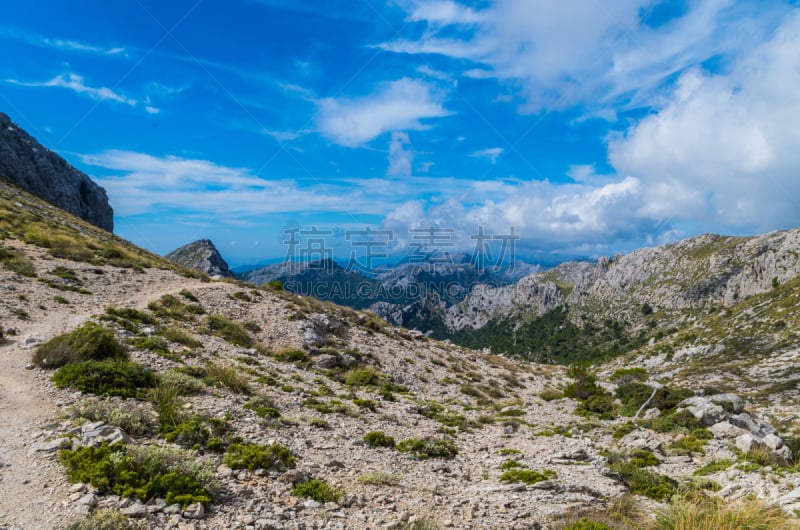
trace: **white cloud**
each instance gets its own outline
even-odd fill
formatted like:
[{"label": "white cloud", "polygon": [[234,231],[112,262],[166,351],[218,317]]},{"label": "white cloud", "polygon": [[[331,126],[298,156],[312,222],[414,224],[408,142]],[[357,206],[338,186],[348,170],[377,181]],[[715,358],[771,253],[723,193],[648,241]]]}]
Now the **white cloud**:
[{"label": "white cloud", "polygon": [[411,4],[408,19],[412,21],[423,21],[440,25],[467,24],[475,24],[483,21],[486,17],[483,13],[449,0],[436,0],[434,1],[416,1]]},{"label": "white cloud", "polygon": [[[613,2],[595,2],[584,0],[565,0],[558,2],[532,2],[528,0],[497,0],[479,12],[458,4],[433,0],[415,2],[406,8],[411,19],[428,22],[428,28],[416,39],[402,38],[380,44],[383,49],[399,53],[444,55],[456,59],[470,59],[475,66],[465,70],[473,77],[493,77],[512,82],[528,102],[525,110],[534,111],[568,108],[579,104],[601,107],[622,101],[635,106],[651,104],[658,96],[657,90],[673,75],[713,57],[730,55],[749,49],[770,33],[788,6],[779,3],[737,2],[730,0],[699,0],[688,4],[686,13],[657,27],[647,26],[642,18],[656,3],[652,0],[617,0]],[[462,31],[454,33],[453,24]]]},{"label": "white cloud", "polygon": [[294,180],[282,179],[267,180],[254,176],[246,169],[223,166],[210,161],[189,159],[174,156],[156,157],[148,154],[126,151],[112,150],[97,154],[81,155],[82,163],[100,169],[105,175],[95,175],[95,179],[107,190],[117,215],[128,216],[148,213],[157,210],[172,209],[206,215],[214,215],[228,223],[234,223],[244,218],[273,213],[292,212],[357,212],[365,214],[381,214],[387,211],[386,201],[376,200],[368,182],[359,187],[350,182],[317,184],[312,188],[300,188]]},{"label": "white cloud", "polygon": [[405,148],[410,145],[409,134],[402,132],[393,132],[389,144],[389,154],[388,158],[389,164],[387,175],[392,177],[407,176],[411,176],[411,165],[413,158],[413,151]]},{"label": "white cloud", "polygon": [[324,99],[319,101],[317,121],[320,132],[335,143],[350,147],[360,146],[389,131],[421,130],[428,127],[422,120],[448,116],[449,112],[443,106],[444,94],[428,83],[408,78],[404,78],[383,85],[378,92],[358,99]]},{"label": "white cloud", "polygon": [[125,104],[133,107],[137,105],[138,101],[106,87],[94,87],[87,85],[83,76],[71,72],[67,72],[57,76],[50,80],[42,82],[29,82],[12,79],[5,80],[6,82],[15,85],[29,87],[57,87],[69,89],[80,95],[84,95],[96,101],[110,101]]},{"label": "white cloud", "polygon": [[125,48],[121,47],[106,47],[70,39],[52,38],[43,36],[38,34],[9,27],[0,26],[0,37],[16,40],[34,46],[61,49],[106,56],[127,56],[127,52]]},{"label": "white cloud", "polygon": [[642,120],[622,137],[612,140],[609,148],[610,160],[619,172],[641,178],[648,191],[648,213],[654,215],[688,216],[729,226],[762,230],[797,225],[800,191],[800,152],[797,148],[800,143],[800,98],[796,89],[800,84],[800,71],[797,60],[800,55],[800,10],[787,18],[771,40],[754,49],[734,65],[728,75],[712,75],[696,69],[683,74],[661,111]]},{"label": "white cloud", "polygon": [[504,149],[499,147],[490,148],[479,150],[474,152],[469,156],[477,158],[486,158],[494,165],[497,161],[504,151]]}]

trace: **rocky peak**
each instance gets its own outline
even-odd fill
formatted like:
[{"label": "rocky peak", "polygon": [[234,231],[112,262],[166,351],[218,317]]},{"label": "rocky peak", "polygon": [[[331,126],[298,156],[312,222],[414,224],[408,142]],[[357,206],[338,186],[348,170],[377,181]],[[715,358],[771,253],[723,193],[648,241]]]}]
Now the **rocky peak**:
[{"label": "rocky peak", "polygon": [[84,173],[78,170],[57,154],[44,147],[12,121],[7,115],[0,113],[0,179],[6,180],[19,187],[109,232],[113,231],[113,210],[109,204],[106,191],[94,182]]},{"label": "rocky peak", "polygon": [[233,277],[233,274],[212,241],[204,238],[181,247],[171,252],[164,257],[184,267],[200,271],[211,276]]}]

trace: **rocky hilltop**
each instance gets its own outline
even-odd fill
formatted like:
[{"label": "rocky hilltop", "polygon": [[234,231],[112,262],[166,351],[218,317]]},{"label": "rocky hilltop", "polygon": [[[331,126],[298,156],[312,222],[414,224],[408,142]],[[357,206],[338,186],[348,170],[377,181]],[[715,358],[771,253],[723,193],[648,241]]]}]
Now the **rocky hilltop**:
[{"label": "rocky hilltop", "polygon": [[230,269],[213,242],[207,239],[201,239],[183,246],[171,252],[165,256],[167,259],[186,268],[195,270],[210,275],[208,276],[230,277],[234,276]]},{"label": "rocky hilltop", "polygon": [[[0,350],[0,528],[147,528],[297,530],[577,529],[582,528],[668,530],[663,523],[690,513],[704,522],[680,528],[735,528],[745,514],[752,528],[795,529],[800,502],[798,468],[800,423],[796,410],[800,279],[789,280],[729,307],[701,312],[683,311],[673,331],[646,344],[629,357],[590,368],[543,365],[470,350],[391,325],[372,314],[294,295],[276,285],[260,287],[229,281],[210,281],[43,203],[27,193],[0,182],[0,318],[3,338]],[[583,278],[582,265],[570,269]]]},{"label": "rocky hilltop", "polygon": [[63,209],[109,232],[113,232],[113,212],[104,189],[91,180],[87,175],[73,167],[57,154],[44,147],[12,121],[7,115],[0,113],[0,180],[6,180]]}]

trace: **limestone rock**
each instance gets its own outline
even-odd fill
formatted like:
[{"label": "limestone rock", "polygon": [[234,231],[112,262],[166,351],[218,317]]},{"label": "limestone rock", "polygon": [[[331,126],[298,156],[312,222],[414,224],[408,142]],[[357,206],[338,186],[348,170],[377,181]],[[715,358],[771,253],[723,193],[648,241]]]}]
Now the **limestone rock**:
[{"label": "limestone rock", "polygon": [[167,254],[166,258],[184,267],[205,273],[210,276],[229,277],[233,277],[233,274],[212,241],[206,239],[202,239],[183,246]]},{"label": "limestone rock", "polygon": [[105,190],[94,182],[85,174],[72,166],[56,153],[44,147],[12,121],[7,115],[0,113],[0,179],[6,180],[54,205],[67,211],[109,232],[113,231],[113,212]]}]

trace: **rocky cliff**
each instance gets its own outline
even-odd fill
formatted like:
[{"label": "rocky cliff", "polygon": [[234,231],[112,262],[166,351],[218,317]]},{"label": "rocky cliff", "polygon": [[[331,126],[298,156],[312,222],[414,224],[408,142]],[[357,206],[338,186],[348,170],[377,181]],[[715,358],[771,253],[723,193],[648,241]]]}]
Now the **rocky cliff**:
[{"label": "rocky cliff", "polygon": [[12,121],[7,115],[0,113],[0,178],[9,181],[19,187],[109,232],[113,231],[113,210],[109,204],[105,190],[92,181],[87,175],[73,167],[65,160],[57,154],[44,147]]},{"label": "rocky cliff", "polygon": [[184,267],[205,273],[210,276],[233,277],[233,274],[212,241],[206,239],[202,239],[183,246],[171,252],[164,257]]}]

